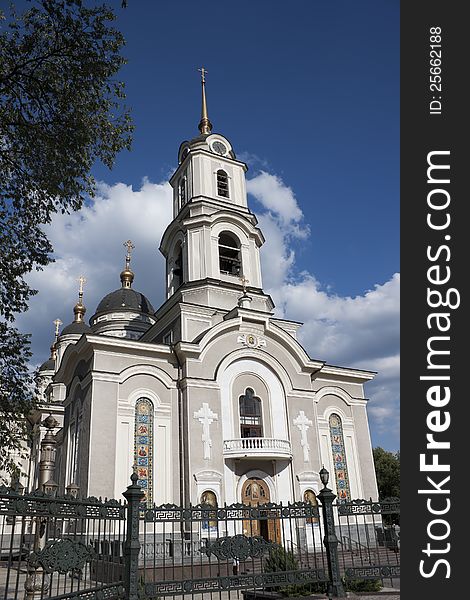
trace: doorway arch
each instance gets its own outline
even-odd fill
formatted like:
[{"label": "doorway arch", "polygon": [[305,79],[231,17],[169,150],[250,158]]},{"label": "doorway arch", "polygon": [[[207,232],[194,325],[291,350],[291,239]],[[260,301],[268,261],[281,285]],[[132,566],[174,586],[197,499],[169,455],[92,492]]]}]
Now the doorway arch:
[{"label": "doorway arch", "polygon": [[[251,518],[243,521],[243,534],[249,537],[259,536],[268,541],[279,543],[281,541],[280,530],[280,521],[276,516],[273,509],[260,510],[260,519]],[[254,507],[262,506],[271,502],[271,496],[269,486],[264,478],[254,475],[246,478],[241,489],[241,501],[243,505]]]}]

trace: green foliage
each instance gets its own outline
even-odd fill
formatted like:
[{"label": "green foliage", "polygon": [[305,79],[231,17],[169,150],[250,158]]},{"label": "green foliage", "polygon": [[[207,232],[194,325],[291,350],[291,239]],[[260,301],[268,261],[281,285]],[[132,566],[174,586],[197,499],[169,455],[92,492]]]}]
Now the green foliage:
[{"label": "green foliage", "polygon": [[17,461],[11,458],[14,453],[17,460],[23,456],[25,449],[24,442],[28,435],[28,421],[24,418],[18,419],[18,415],[25,416],[36,407],[36,396],[34,392],[33,383],[30,378],[27,365],[31,354],[28,347],[29,341],[28,336],[18,333],[16,329],[8,327],[5,323],[0,321],[0,446],[3,450],[0,454],[0,465],[2,472],[0,478],[0,482],[8,484],[19,475]]},{"label": "green foliage", "polygon": [[[120,52],[124,42],[123,36],[111,26],[115,14],[109,7],[91,2],[89,9],[83,0],[36,0],[20,15],[12,3],[7,13],[0,12],[0,157],[0,393],[0,440],[5,451],[17,446],[22,425],[11,425],[34,407],[31,376],[28,372],[29,342],[13,325],[17,313],[27,310],[29,298],[37,292],[30,288],[25,278],[33,269],[40,269],[51,262],[53,249],[41,226],[49,223],[56,212],[67,212],[79,209],[85,197],[94,195],[95,182],[89,171],[97,160],[111,168],[118,151],[130,147],[132,126],[128,112],[122,105],[125,86],[114,78],[125,61]],[[6,451],[0,454],[0,469],[5,467]]]},{"label": "green foliage", "polygon": [[[299,568],[298,562],[292,552],[285,550],[281,545],[277,545],[271,549],[267,558],[264,564],[264,572],[274,572],[297,571]],[[326,590],[326,584],[322,583],[313,583],[311,584],[297,584],[289,585],[284,587],[278,586],[269,589],[276,591],[286,596],[296,596],[307,595],[314,592],[324,593]]]},{"label": "green foliage", "polygon": [[280,545],[275,545],[274,548],[270,549],[269,554],[265,562],[264,567],[265,572],[270,572],[287,571],[298,570],[298,563],[292,552],[285,550],[285,548]]},{"label": "green foliage", "polygon": [[382,584],[380,579],[343,579],[343,586],[346,591],[359,592],[376,592],[382,590]]},{"label": "green foliage", "polygon": [[394,453],[386,451],[380,447],[373,448],[373,453],[378,486],[380,500],[393,497],[400,498],[400,452]]}]

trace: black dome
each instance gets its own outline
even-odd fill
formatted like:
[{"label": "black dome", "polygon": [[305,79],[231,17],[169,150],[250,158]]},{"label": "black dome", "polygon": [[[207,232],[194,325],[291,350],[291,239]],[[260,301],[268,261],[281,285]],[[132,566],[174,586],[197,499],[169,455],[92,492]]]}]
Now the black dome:
[{"label": "black dome", "polygon": [[91,328],[83,322],[73,322],[68,325],[61,331],[61,335],[91,333]]},{"label": "black dome", "polygon": [[50,358],[42,364],[39,368],[39,372],[52,370],[53,372],[55,369],[55,360],[52,358]]},{"label": "black dome", "polygon": [[95,314],[106,312],[113,310],[135,310],[148,314],[152,314],[155,312],[149,300],[142,294],[131,288],[126,288],[122,287],[105,296],[101,301],[98,306]]}]

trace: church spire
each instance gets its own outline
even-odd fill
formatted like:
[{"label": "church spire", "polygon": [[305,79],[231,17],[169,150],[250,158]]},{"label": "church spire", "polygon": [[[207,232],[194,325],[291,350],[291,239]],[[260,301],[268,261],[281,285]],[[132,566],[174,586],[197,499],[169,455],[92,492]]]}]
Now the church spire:
[{"label": "church spire", "polygon": [[201,72],[202,99],[201,115],[201,119],[198,127],[201,134],[210,134],[212,131],[212,124],[208,117],[207,103],[206,99],[205,86],[205,76],[207,71],[203,66],[201,69],[197,69]]},{"label": "church spire", "polygon": [[130,270],[131,252],[135,247],[131,240],[127,240],[123,245],[127,248],[127,251],[125,260],[126,262],[124,270],[121,272],[120,277],[122,284],[122,288],[131,288],[132,283],[134,279],[134,273]]},{"label": "church spire", "polygon": [[79,296],[78,303],[74,307],[73,311],[75,316],[74,317],[74,323],[80,323],[84,321],[84,316],[86,312],[86,308],[83,304],[83,287],[86,282],[86,278],[82,275],[78,278],[79,286]]}]

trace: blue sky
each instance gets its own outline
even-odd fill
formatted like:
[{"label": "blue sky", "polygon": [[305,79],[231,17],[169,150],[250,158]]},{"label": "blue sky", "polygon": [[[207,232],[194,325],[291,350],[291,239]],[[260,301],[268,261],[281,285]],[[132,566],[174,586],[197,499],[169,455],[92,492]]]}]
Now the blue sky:
[{"label": "blue sky", "polygon": [[[108,182],[121,181],[137,184],[144,174],[159,180],[174,166],[179,142],[197,133],[199,114],[198,66],[204,65],[210,71],[207,77],[209,112],[215,130],[225,133],[238,151],[258,156],[293,189],[313,233],[298,255],[300,266],[313,269],[320,280],[342,294],[357,294],[398,269],[399,211],[399,1],[322,2],[315,0],[284,2],[259,0],[234,4],[211,1],[158,2],[130,0],[128,10],[118,11],[118,24],[128,41],[124,52],[129,61],[122,74],[127,84],[128,103],[133,109],[136,131],[132,154],[123,152],[112,174],[99,170],[99,175]],[[252,164],[249,176],[263,164]]]},{"label": "blue sky", "polygon": [[321,2],[317,0],[216,2],[211,0],[168,2],[132,0],[124,11],[116,0],[117,26],[128,40],[124,52],[129,62],[121,72],[136,129],[132,151],[121,153],[112,172],[97,165],[95,175],[102,183],[97,199],[80,214],[56,218],[49,232],[56,248],[56,263],[30,280],[41,291],[30,304],[36,308],[19,319],[22,329],[32,331],[36,362],[46,359],[55,316],[69,323],[76,296],[76,278],[84,270],[88,280],[85,297],[90,317],[101,297],[118,286],[123,253],[122,242],[130,237],[135,241],[135,287],[147,294],[156,307],[163,301],[163,263],[157,252],[160,236],[170,217],[167,178],[175,167],[179,143],[196,135],[200,112],[200,82],[197,67],[206,66],[209,115],[215,130],[229,137],[238,156],[249,162],[250,203],[268,240],[263,257],[265,288],[271,293],[281,316],[306,322],[301,340],[313,358],[380,371],[378,379],[367,388],[373,445],[398,450],[399,174],[399,0]]}]

